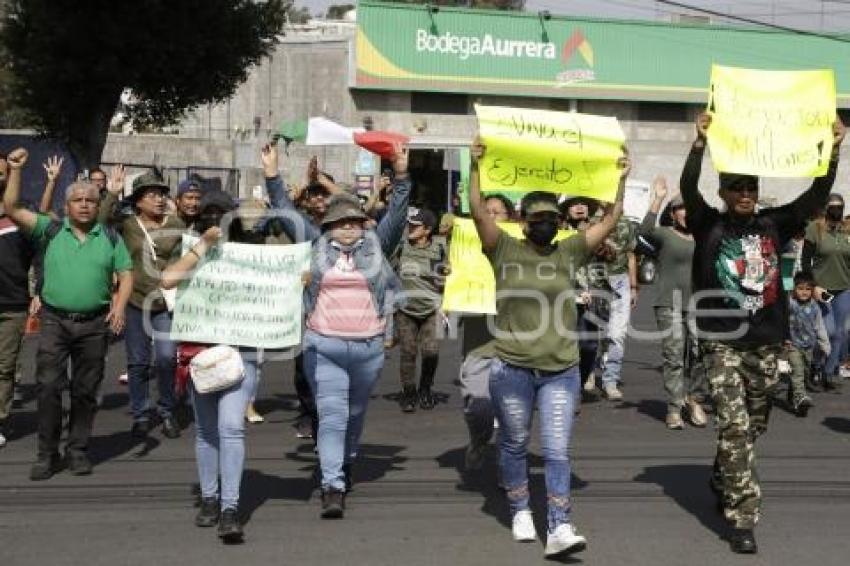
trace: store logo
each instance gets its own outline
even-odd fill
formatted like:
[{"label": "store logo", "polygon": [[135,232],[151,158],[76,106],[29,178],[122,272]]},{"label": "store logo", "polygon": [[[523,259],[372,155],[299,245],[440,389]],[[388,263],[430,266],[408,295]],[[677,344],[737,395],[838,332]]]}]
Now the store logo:
[{"label": "store logo", "polygon": [[456,35],[449,32],[439,35],[435,35],[425,29],[418,29],[416,36],[416,52],[427,52],[456,55],[460,60],[466,60],[473,56],[484,56],[513,58],[556,59],[556,46],[552,43],[544,43],[533,41],[509,40],[495,38],[490,34],[485,34],[481,37]]},{"label": "store logo", "polygon": [[593,48],[580,29],[577,29],[568,40],[564,43],[561,54],[562,63],[566,67],[575,61],[577,53],[584,63],[585,67],[567,69],[559,73],[556,78],[559,85],[565,85],[578,82],[589,81],[595,80],[595,73],[593,69],[594,63],[594,55]]}]

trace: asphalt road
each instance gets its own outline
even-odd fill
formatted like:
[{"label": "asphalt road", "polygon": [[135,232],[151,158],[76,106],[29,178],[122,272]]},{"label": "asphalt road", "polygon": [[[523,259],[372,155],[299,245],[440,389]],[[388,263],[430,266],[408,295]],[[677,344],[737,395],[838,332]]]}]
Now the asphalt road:
[{"label": "asphalt road", "polygon": [[[191,423],[177,440],[167,440],[157,431],[145,445],[131,443],[126,388],[116,382],[124,357],[119,347],[112,354],[92,445],[95,473],[85,478],[62,473],[44,483],[27,480],[35,449],[35,404],[31,397],[32,369],[28,362],[25,381],[30,398],[14,415],[15,428],[8,446],[0,452],[0,562],[4,566],[198,564],[210,565],[287,564],[348,565],[523,565],[542,562],[542,544],[517,544],[511,540],[506,504],[495,484],[495,448],[476,486],[461,482],[460,471],[466,437],[455,380],[459,363],[458,344],[445,342],[436,386],[445,399],[434,411],[402,415],[392,397],[398,386],[397,351],[390,355],[369,411],[361,460],[356,469],[345,521],[321,521],[310,477],[316,459],[309,444],[295,438],[292,426],[296,408],[290,363],[271,363],[264,372],[258,409],[267,416],[265,424],[249,426],[241,506],[247,518],[245,545],[222,546],[212,530],[193,526],[195,469]],[[763,520],[757,531],[760,552],[756,557],[732,555],[721,536],[724,527],[707,486],[714,445],[713,428],[667,431],[663,423],[665,408],[660,380],[658,343],[630,342],[626,350],[624,401],[615,405],[603,400],[585,403],[573,435],[574,523],[588,539],[588,548],[568,562],[601,565],[845,565],[850,552],[850,393],[816,395],[816,406],[805,420],[776,407],[768,434],[758,442],[758,461],[765,499]],[[533,501],[540,534],[545,530],[545,498],[540,457],[531,458]],[[647,303],[637,310],[637,326],[653,327]]]}]

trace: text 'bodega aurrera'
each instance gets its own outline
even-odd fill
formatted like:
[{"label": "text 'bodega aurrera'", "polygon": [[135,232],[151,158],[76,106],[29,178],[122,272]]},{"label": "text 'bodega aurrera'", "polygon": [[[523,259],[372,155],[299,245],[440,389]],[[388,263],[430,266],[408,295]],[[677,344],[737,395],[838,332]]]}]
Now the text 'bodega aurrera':
[{"label": "text 'bodega aurrera'", "polygon": [[472,56],[491,56],[517,58],[556,59],[556,50],[554,44],[520,40],[494,39],[492,35],[486,33],[483,37],[469,36],[460,36],[447,32],[441,35],[433,35],[428,30],[417,29],[416,48],[419,53],[424,51],[458,55],[460,60],[465,60]]}]

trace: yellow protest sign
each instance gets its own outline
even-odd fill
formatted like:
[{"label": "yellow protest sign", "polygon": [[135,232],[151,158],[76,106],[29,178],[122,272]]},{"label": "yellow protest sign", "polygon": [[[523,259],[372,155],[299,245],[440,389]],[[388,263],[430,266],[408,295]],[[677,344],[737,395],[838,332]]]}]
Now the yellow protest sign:
[{"label": "yellow protest sign", "polygon": [[[446,280],[443,297],[442,309],[446,312],[458,312],[488,314],[496,314],[496,287],[495,276],[489,261],[482,251],[482,246],[472,219],[456,218],[454,221],[449,256],[451,271]],[[499,227],[513,237],[523,239],[521,226],[516,223],[499,223]],[[573,230],[560,230],[556,236],[555,241],[562,240],[574,234]]]},{"label": "yellow protest sign", "polygon": [[832,125],[836,117],[836,96],[833,70],[779,71],[752,70],[713,65],[708,110],[712,115],[712,123],[708,130],[708,139],[713,163],[718,171],[776,177],[811,177],[826,175],[832,147]]},{"label": "yellow protest sign", "polygon": [[620,176],[617,160],[621,156],[625,136],[616,118],[573,113],[476,105],[480,135],[487,149],[480,165],[481,190],[486,191],[543,191],[589,197],[609,202],[615,200]]}]

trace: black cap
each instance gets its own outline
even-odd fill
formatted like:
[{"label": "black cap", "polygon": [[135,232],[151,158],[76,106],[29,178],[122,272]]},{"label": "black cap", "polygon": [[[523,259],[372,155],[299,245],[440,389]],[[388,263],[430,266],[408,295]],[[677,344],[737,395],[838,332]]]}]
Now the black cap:
[{"label": "black cap", "polygon": [[236,204],[231,196],[226,192],[218,190],[211,190],[202,195],[199,206],[199,212],[204,212],[207,208],[216,207],[226,212],[230,212],[236,208]]},{"label": "black cap", "polygon": [[759,186],[759,178],[753,175],[721,172],[719,175],[719,181],[720,189],[730,189],[733,187],[742,183],[752,184],[757,190]]},{"label": "black cap", "polygon": [[408,223],[415,225],[423,225],[429,228],[433,231],[437,226],[437,219],[435,214],[428,209],[422,208],[410,207],[408,210]]}]

